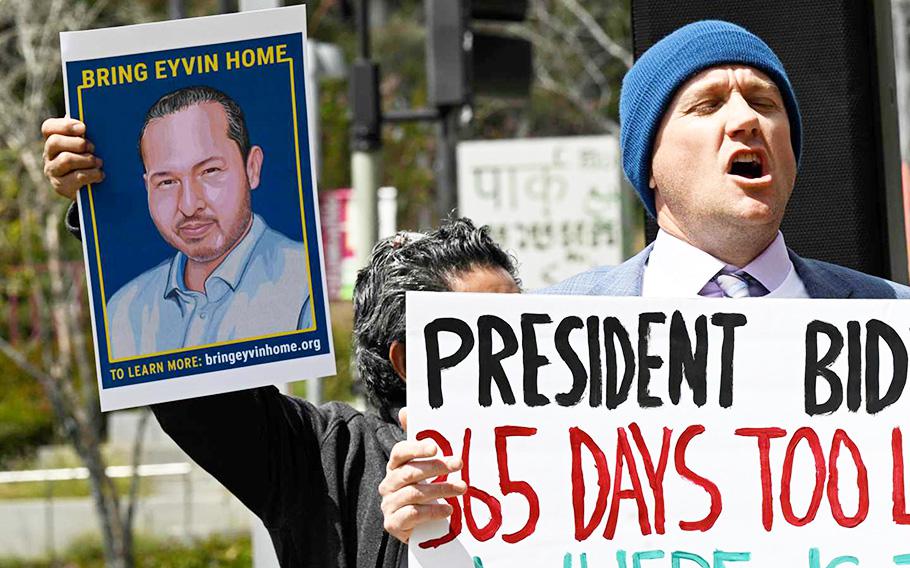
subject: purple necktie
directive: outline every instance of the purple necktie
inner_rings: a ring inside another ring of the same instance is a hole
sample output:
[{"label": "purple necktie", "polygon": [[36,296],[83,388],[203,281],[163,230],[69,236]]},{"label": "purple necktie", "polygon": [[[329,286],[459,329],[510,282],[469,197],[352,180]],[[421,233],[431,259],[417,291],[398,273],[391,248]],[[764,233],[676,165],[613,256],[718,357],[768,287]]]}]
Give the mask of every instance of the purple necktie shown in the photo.
[{"label": "purple necktie", "polygon": [[747,273],[743,271],[735,272],[730,272],[723,270],[712,279],[723,292],[724,297],[737,299],[735,298],[757,297],[766,295],[768,291],[763,285]]}]

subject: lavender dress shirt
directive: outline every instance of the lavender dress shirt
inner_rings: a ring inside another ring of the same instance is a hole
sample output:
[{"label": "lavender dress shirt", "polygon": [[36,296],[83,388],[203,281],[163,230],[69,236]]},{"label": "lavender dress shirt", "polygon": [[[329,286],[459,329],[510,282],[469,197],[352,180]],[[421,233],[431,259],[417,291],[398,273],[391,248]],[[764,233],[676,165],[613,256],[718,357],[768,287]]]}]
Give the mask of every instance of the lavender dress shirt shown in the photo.
[{"label": "lavender dress shirt", "polygon": [[765,297],[792,298],[809,298],[808,294],[791,261],[782,234],[778,232],[777,237],[763,252],[745,267],[736,267],[728,264],[660,229],[656,238],[643,275],[642,297],[723,297],[722,291],[712,279],[722,268],[733,271],[742,269],[769,291]]}]

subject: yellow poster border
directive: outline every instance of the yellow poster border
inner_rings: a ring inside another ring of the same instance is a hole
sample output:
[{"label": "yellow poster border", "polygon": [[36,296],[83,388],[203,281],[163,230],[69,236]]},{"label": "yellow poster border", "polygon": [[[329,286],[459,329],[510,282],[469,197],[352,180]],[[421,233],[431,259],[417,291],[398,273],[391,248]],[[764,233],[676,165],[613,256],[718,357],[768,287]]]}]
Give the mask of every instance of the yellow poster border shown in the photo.
[{"label": "yellow poster border", "polygon": [[[303,193],[302,170],[300,159],[300,150],[294,62],[292,55],[281,59],[276,59],[276,63],[287,63],[289,72],[296,168],[298,188],[298,194],[307,272],[308,288],[313,324],[306,329],[275,333],[171,350],[114,359],[111,358],[111,348],[109,322],[98,235],[92,184],[86,186],[91,217],[95,252],[101,298],[104,332],[108,364],[112,364],[181,353],[254,341],[309,333],[317,329],[315,300],[313,296],[312,273],[310,263],[309,245],[305,215],[305,202]],[[77,90],[79,120],[85,124],[82,91],[86,85],[78,85]]]}]

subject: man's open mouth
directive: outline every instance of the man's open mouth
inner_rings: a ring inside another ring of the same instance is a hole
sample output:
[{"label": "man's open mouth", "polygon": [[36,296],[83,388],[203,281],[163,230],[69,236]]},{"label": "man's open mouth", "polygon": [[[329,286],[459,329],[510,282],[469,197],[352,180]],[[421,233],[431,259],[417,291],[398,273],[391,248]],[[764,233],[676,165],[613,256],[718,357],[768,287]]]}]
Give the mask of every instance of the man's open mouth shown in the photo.
[{"label": "man's open mouth", "polygon": [[749,179],[756,179],[762,177],[764,171],[762,154],[754,152],[740,152],[734,156],[728,171],[729,174],[742,177]]}]

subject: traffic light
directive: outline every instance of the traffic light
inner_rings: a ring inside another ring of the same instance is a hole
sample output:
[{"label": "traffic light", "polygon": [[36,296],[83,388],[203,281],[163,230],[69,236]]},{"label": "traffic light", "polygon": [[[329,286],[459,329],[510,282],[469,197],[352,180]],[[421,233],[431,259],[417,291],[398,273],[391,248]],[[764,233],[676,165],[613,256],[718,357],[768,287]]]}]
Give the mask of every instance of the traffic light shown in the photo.
[{"label": "traffic light", "polygon": [[494,22],[519,22],[525,19],[528,7],[528,0],[425,0],[427,31],[427,71],[429,103],[436,107],[469,105],[476,96],[519,98],[527,97],[530,91],[532,72],[532,46],[526,39],[473,31],[472,22],[479,20]]}]

